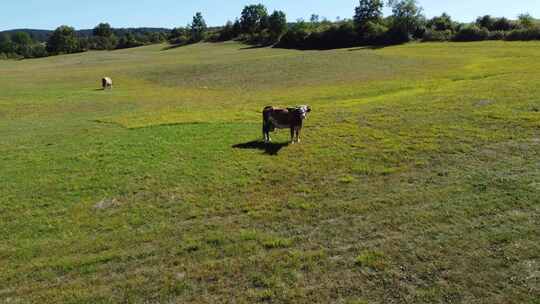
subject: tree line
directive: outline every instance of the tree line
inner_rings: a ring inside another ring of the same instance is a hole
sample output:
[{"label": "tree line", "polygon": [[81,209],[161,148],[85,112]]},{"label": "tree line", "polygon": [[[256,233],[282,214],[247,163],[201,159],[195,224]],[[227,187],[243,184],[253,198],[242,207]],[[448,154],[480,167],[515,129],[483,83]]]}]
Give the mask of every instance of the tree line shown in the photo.
[{"label": "tree line", "polygon": [[[522,14],[515,20],[510,20],[504,17],[498,18],[486,15],[471,23],[456,22],[446,13],[429,19],[424,16],[422,8],[416,0],[360,0],[355,8],[353,19],[331,21],[313,14],[309,21],[299,20],[293,23],[288,22],[285,12],[277,10],[270,13],[263,4],[246,5],[236,20],[227,22],[224,26],[215,28],[208,27],[201,13],[196,13],[188,25],[164,32],[118,30],[105,23],[97,25],[90,36],[78,36],[74,28],[67,26],[60,26],[49,36],[46,42],[38,42],[25,32],[5,33],[0,35],[0,58],[31,58],[96,50],[109,50],[134,47],[167,41],[178,46],[205,41],[214,42],[232,40],[237,40],[256,45],[271,45],[275,47],[303,49],[326,49],[370,45],[387,45],[405,43],[413,40],[422,41],[470,41],[493,40],[540,40],[540,23],[529,14]],[[383,10],[386,5],[392,10],[391,16],[383,17]]]},{"label": "tree line", "polygon": [[47,35],[45,41],[40,41],[43,35],[33,38],[28,31],[18,31],[0,34],[0,59],[5,58],[36,58],[54,55],[66,54],[84,52],[90,50],[110,50],[135,47],[151,44],[166,42],[169,37],[169,31],[163,30],[139,29],[114,29],[107,23],[101,23],[87,34],[85,30],[77,32],[73,27],[63,25],[57,28],[51,33]]},{"label": "tree line", "polygon": [[[241,17],[234,22],[229,22],[218,31],[208,34],[208,41],[221,41],[235,39],[247,42],[284,48],[309,49],[326,49],[370,45],[388,45],[404,43],[412,41],[470,41],[493,40],[540,40],[540,23],[529,14],[522,14],[515,20],[510,20],[504,17],[498,18],[487,15],[478,18],[475,22],[469,23],[456,22],[446,13],[429,19],[423,14],[423,10],[416,0],[360,0],[355,8],[353,18],[334,21],[322,19],[317,15],[312,15],[309,21],[299,20],[293,23],[288,23],[284,12],[276,11],[270,14],[262,4],[246,6],[241,13]],[[386,17],[382,16],[385,5],[391,9],[392,14]]]}]

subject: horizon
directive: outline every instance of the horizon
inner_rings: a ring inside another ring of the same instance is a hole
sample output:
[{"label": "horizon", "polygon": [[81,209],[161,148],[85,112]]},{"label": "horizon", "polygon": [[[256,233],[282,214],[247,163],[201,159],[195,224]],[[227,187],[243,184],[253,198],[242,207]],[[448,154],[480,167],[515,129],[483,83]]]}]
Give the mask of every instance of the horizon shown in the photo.
[{"label": "horizon", "polygon": [[[91,29],[101,22],[106,22],[115,28],[138,28],[142,27],[171,29],[175,27],[186,26],[196,12],[201,12],[209,26],[223,26],[228,20],[232,21],[239,16],[243,6],[255,3],[263,3],[269,11],[280,10],[286,12],[289,23],[300,19],[308,19],[313,13],[330,20],[351,18],[359,1],[339,0],[328,3],[322,1],[312,2],[305,0],[298,0],[293,3],[283,0],[251,1],[242,1],[234,0],[225,5],[212,0],[191,1],[187,3],[176,3],[172,0],[149,1],[145,0],[136,4],[126,0],[120,0],[112,5],[103,0],[96,0],[92,3],[75,3],[65,0],[55,0],[44,3],[33,0],[23,3],[9,3],[4,5],[8,7],[0,12],[0,31],[23,29],[52,30],[61,25],[68,25],[80,30]],[[448,6],[436,0],[423,0],[418,2],[423,7],[425,16],[429,18],[440,15],[444,12],[448,13],[454,20],[461,22],[473,22],[478,16],[487,15],[515,19],[520,13],[529,13],[534,17],[540,17],[540,3],[535,0],[517,0],[511,3],[504,2],[500,0],[482,0],[476,1],[472,4],[464,0],[456,0]],[[23,10],[29,12],[25,19],[14,12]],[[385,8],[385,16],[390,14],[389,8]]]}]

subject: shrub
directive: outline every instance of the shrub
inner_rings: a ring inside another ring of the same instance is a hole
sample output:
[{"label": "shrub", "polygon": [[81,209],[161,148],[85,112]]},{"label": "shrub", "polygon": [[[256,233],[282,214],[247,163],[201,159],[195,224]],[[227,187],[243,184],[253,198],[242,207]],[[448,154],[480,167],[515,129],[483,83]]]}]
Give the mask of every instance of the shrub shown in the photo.
[{"label": "shrub", "polygon": [[437,31],[444,31],[449,30],[453,31],[455,27],[455,23],[454,23],[449,15],[445,13],[444,12],[441,16],[433,17],[432,19],[428,20],[426,26],[431,29]]},{"label": "shrub", "polygon": [[449,41],[453,39],[453,34],[451,30],[438,31],[436,30],[427,30],[424,34],[421,41],[428,42],[445,41]]},{"label": "shrub", "polygon": [[33,46],[31,52],[31,57],[34,58],[40,58],[45,57],[49,55],[44,45],[42,44],[37,44]]},{"label": "shrub", "polygon": [[454,37],[454,40],[463,42],[468,41],[480,41],[488,39],[489,35],[489,31],[488,30],[484,28],[480,28],[475,25],[471,25],[473,26],[464,27],[459,30]]},{"label": "shrub", "polygon": [[540,30],[539,26],[534,28],[526,29],[519,29],[513,30],[507,33],[505,39],[509,41],[516,41],[520,40],[525,41],[536,40],[540,40]]},{"label": "shrub", "polygon": [[307,23],[303,22],[298,22],[289,29],[281,39],[277,46],[285,48],[305,48],[307,39],[310,36],[310,32]]},{"label": "shrub", "polygon": [[490,31],[487,39],[490,40],[504,40],[507,32],[503,31]]},{"label": "shrub", "polygon": [[364,27],[362,32],[360,33],[360,37],[362,43],[369,44],[378,44],[385,43],[385,40],[388,29],[385,25],[377,22],[367,22]]},{"label": "shrub", "polygon": [[221,29],[220,28],[219,32],[214,35],[210,35],[207,39],[211,41],[226,41],[234,39],[239,33],[235,32],[234,25],[231,21],[228,21],[225,26]]},{"label": "shrub", "polygon": [[496,19],[491,28],[488,29],[491,31],[508,31],[513,29],[516,27],[513,22],[503,17],[504,18],[500,18]]}]

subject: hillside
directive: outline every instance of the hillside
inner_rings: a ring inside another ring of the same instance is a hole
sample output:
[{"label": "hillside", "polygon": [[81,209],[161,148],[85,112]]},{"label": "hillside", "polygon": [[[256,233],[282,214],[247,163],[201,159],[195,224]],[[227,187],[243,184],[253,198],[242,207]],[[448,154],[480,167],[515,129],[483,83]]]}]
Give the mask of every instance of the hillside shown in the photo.
[{"label": "hillside", "polygon": [[[377,49],[360,48],[325,51],[304,51],[248,47],[237,43],[201,44],[171,49],[159,45],[109,52],[94,52],[21,61],[0,61],[0,302],[13,303],[403,303],[537,303],[540,296],[540,90],[540,42],[418,43]],[[287,145],[288,131],[276,133],[272,146],[261,144],[260,112],[265,105],[286,105],[309,104],[314,110],[306,122],[301,145]],[[102,76],[112,76],[115,87],[111,92],[98,89]]]}]

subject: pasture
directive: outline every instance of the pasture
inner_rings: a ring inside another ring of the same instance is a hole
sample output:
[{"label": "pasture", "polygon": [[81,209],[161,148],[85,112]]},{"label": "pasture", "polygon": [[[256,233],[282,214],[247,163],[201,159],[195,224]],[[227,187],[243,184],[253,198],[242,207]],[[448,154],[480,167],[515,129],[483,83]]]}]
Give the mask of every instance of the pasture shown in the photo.
[{"label": "pasture", "polygon": [[[21,61],[0,61],[0,303],[13,303],[443,303],[540,303],[540,42],[483,42],[410,44],[378,49],[361,48],[326,51],[302,51],[247,47],[236,43],[202,44],[170,49],[161,45],[109,52],[95,52]],[[286,145],[290,134],[285,130],[273,135],[273,145],[261,144],[261,111],[266,105],[286,106],[309,103],[313,110],[303,128],[302,145]],[[104,76],[113,77],[114,89],[106,92],[99,89]]]}]

